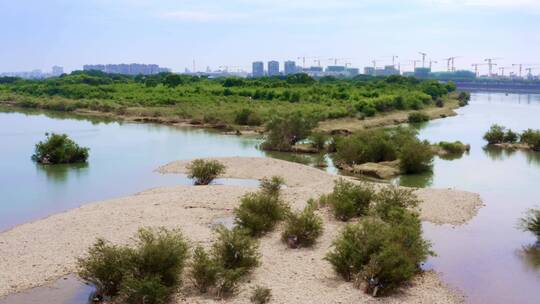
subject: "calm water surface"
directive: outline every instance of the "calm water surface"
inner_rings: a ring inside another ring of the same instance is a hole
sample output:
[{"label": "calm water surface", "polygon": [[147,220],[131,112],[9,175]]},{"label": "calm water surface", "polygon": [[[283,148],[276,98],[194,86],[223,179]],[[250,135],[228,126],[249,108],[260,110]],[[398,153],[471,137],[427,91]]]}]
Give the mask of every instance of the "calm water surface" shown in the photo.
[{"label": "calm water surface", "polygon": [[[460,226],[424,224],[425,236],[432,240],[438,256],[429,260],[429,267],[442,272],[444,281],[463,291],[469,303],[540,303],[540,257],[524,253],[524,248],[534,243],[533,237],[516,229],[516,223],[526,209],[540,205],[540,153],[486,149],[482,136],[492,123],[498,123],[520,131],[527,128],[540,129],[540,95],[487,94],[475,93],[469,106],[458,110],[459,116],[430,122],[421,128],[420,136],[431,141],[458,140],[472,145],[470,153],[459,159],[451,160],[436,159],[433,173],[396,179],[395,183],[411,186],[461,189],[479,193],[486,205],[470,223]],[[0,112],[0,140],[4,144],[0,152],[0,230],[92,201],[124,195],[156,186],[190,182],[184,176],[162,176],[152,171],[157,167],[171,160],[210,156],[265,156],[255,148],[259,140],[214,134],[203,131],[178,129],[157,125],[91,121],[31,114]],[[42,138],[45,131],[50,131],[67,133],[81,144],[91,148],[89,164],[85,166],[41,167],[30,161],[33,145]],[[0,300],[0,304],[18,303],[35,295],[30,294],[23,297]],[[80,301],[85,302],[89,288],[80,284]],[[297,156],[292,160],[307,163],[314,162],[313,158]],[[289,155],[271,154],[272,157],[291,159]],[[70,299],[60,303],[76,303]],[[331,165],[328,171],[336,171]]]},{"label": "calm water surface", "polygon": [[515,228],[518,220],[529,207],[540,206],[540,153],[516,150],[486,149],[482,136],[493,122],[520,131],[529,128],[540,129],[540,95],[473,94],[471,104],[467,107],[458,110],[459,116],[429,122],[420,132],[420,136],[431,141],[447,141],[460,140],[471,145],[471,152],[460,159],[449,161],[436,158],[433,174],[405,177],[397,180],[401,185],[443,188],[449,187],[480,193],[485,205],[471,222],[464,226],[454,227],[446,225],[441,226],[425,223],[424,230],[427,238],[432,240],[438,257],[431,259],[430,264],[434,269],[443,273],[443,279],[450,284],[464,291],[470,303],[540,303],[540,255],[525,254],[524,247],[533,244],[535,239],[530,235]]},{"label": "calm water surface", "polygon": [[[79,206],[84,203],[127,195],[153,187],[159,186],[191,183],[185,176],[171,175],[162,175],[153,171],[158,167],[173,160],[212,156],[263,156],[262,152],[256,149],[257,139],[248,139],[241,137],[223,135],[200,130],[175,128],[161,125],[129,123],[122,123],[113,121],[78,119],[74,116],[52,113],[32,112],[22,113],[0,108],[0,194],[0,231],[52,214]],[[66,133],[78,143],[91,149],[88,164],[77,165],[42,166],[31,161],[35,143],[44,139],[44,132]],[[217,183],[237,183],[242,181],[229,180],[217,180]]]}]

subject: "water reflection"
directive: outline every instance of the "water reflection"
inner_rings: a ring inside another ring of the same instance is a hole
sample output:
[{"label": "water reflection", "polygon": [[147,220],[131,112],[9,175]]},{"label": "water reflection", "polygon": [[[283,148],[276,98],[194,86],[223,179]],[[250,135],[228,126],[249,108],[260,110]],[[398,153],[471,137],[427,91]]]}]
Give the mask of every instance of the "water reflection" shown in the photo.
[{"label": "water reflection", "polygon": [[510,149],[493,146],[486,146],[482,148],[484,152],[491,160],[496,161],[502,161],[507,159],[513,155],[516,151],[516,149]]},{"label": "water reflection", "polygon": [[422,188],[428,187],[432,186],[433,182],[433,177],[434,175],[432,171],[428,172],[425,172],[421,174],[403,175],[397,178],[393,183],[396,184],[396,183],[403,186]]},{"label": "water reflection", "polygon": [[530,270],[538,273],[540,277],[540,242],[530,245],[525,246],[517,252],[518,257],[521,259],[525,267]]},{"label": "water reflection", "polygon": [[38,174],[43,175],[49,180],[58,183],[63,183],[67,181],[69,176],[73,176],[77,177],[77,179],[88,173],[88,163],[66,164],[46,165],[35,163]]},{"label": "water reflection", "polygon": [[102,123],[106,124],[115,123],[122,125],[123,123],[122,121],[111,117],[103,116],[99,116],[85,115],[73,112],[68,112],[45,110],[41,109],[14,107],[4,105],[0,105],[0,113],[14,113],[23,114],[26,116],[34,116],[43,115],[48,118],[57,119],[66,119],[82,121],[87,121],[94,125]]}]

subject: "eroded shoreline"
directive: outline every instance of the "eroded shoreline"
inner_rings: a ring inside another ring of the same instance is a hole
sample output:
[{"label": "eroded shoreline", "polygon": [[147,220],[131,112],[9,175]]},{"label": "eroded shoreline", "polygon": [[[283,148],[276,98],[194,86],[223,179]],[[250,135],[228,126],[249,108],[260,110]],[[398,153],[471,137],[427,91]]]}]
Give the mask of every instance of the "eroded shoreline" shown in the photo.
[{"label": "eroded shoreline", "polygon": [[[0,297],[32,287],[43,285],[62,275],[75,271],[76,261],[98,237],[103,237],[115,243],[126,244],[140,226],[164,226],[170,228],[180,228],[193,243],[208,244],[213,239],[212,226],[216,219],[231,216],[234,208],[243,194],[256,190],[251,186],[214,186],[176,186],[151,189],[131,196],[93,203],[31,223],[21,225],[0,234]],[[228,302],[248,303],[249,292],[254,285],[265,285],[271,288],[277,303],[310,303],[316,293],[322,303],[336,303],[369,302],[373,300],[337,277],[328,263],[322,260],[336,234],[344,224],[336,221],[324,210],[320,210],[325,222],[325,232],[314,249],[294,250],[287,249],[279,240],[279,229],[261,239],[262,266],[256,270],[249,283],[241,287],[240,293]],[[274,175],[284,176],[287,186],[283,191],[285,200],[294,208],[302,208],[308,199],[332,191],[333,181],[339,177],[307,166],[269,158],[250,158],[232,157],[218,159],[228,166],[226,177],[257,179]],[[417,189],[417,193],[423,202],[420,207],[421,219],[439,224],[461,225],[473,217],[482,204],[478,195],[467,192],[445,189]],[[411,287],[383,301],[390,302],[460,303],[463,298],[442,284],[435,273],[427,272],[415,279]],[[177,297],[176,303],[213,303],[213,299],[182,292]],[[188,161],[177,161],[161,167],[157,171],[164,173],[183,173]]]}]

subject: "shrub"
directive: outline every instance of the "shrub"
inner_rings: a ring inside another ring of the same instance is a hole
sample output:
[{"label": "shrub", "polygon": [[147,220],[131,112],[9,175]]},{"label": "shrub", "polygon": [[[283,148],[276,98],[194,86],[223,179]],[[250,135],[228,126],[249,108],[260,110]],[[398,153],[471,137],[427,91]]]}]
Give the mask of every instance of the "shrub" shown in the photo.
[{"label": "shrub", "polygon": [[276,224],[284,218],[288,209],[284,202],[277,196],[263,191],[256,193],[249,193],[242,197],[241,200],[240,206],[234,210],[237,225],[245,229],[253,236],[258,236],[270,231],[274,228]]},{"label": "shrub", "polygon": [[444,100],[440,98],[438,98],[435,103],[435,105],[438,107],[442,107],[440,108],[444,107]]},{"label": "shrub", "polygon": [[517,142],[519,135],[511,130],[512,129],[508,129],[504,135],[503,142],[509,143],[513,143]]},{"label": "shrub", "polygon": [[160,304],[165,304],[172,291],[163,284],[159,276],[150,276],[141,278],[128,277],[123,281],[121,295],[123,302],[128,303]]},{"label": "shrub", "polygon": [[358,132],[348,137],[341,138],[337,138],[336,145],[336,152],[335,157],[337,161],[351,165],[360,164],[368,162],[372,162],[391,161],[396,159],[397,155],[397,145],[394,144],[391,136],[388,130],[378,129],[380,130],[367,130]]},{"label": "shrub", "polygon": [[420,202],[417,196],[413,193],[414,189],[403,188],[395,186],[388,186],[383,188],[374,196],[373,213],[377,216],[384,220],[389,220],[389,211],[398,208],[416,208]]},{"label": "shrub", "polygon": [[536,237],[540,239],[540,209],[529,209],[526,214],[525,217],[520,220],[519,226],[523,231],[527,231],[533,233]]},{"label": "shrub", "polygon": [[262,145],[262,148],[266,150],[289,151],[293,145],[309,136],[313,127],[314,127],[315,123],[312,119],[307,118],[303,115],[299,113],[295,113],[284,116],[275,116],[266,124],[267,137],[265,141]]},{"label": "shrub", "polygon": [[282,234],[282,239],[290,248],[305,247],[312,246],[323,231],[323,223],[322,218],[314,213],[314,209],[309,205],[301,212],[290,213],[287,218],[285,228]]},{"label": "shrub", "polygon": [[195,286],[201,293],[205,293],[209,287],[216,285],[219,268],[215,262],[201,246],[195,248],[192,260],[191,267],[190,276]]},{"label": "shrub", "polygon": [[452,142],[441,141],[438,145],[444,150],[449,153],[452,154],[461,154],[470,149],[469,145],[466,145],[459,141]]},{"label": "shrub", "polygon": [[422,239],[421,223],[417,215],[402,208],[393,208],[389,213],[389,223],[377,218],[363,218],[356,224],[348,224],[342,233],[333,243],[333,250],[327,254],[326,258],[332,265],[335,271],[348,281],[354,279],[365,282],[367,286],[366,291],[371,293],[375,296],[380,292],[384,293],[392,290],[411,279],[420,269],[420,264],[426,260],[428,256],[433,254],[430,250],[430,243]]},{"label": "shrub", "polygon": [[399,155],[400,162],[400,166],[402,171],[407,174],[411,174],[425,172],[431,170],[434,155],[428,142],[422,142],[418,140],[414,140],[406,143],[402,146]]},{"label": "shrub", "polygon": [[278,196],[280,193],[281,188],[284,184],[284,180],[282,177],[278,176],[273,176],[270,178],[263,178],[261,181],[260,185],[261,191],[270,195],[274,195]]},{"label": "shrub", "polygon": [[413,112],[408,115],[408,122],[411,123],[419,123],[429,121],[429,117],[427,114],[420,112]]},{"label": "shrub", "polygon": [[262,122],[260,116],[259,118],[258,114],[247,108],[245,108],[236,113],[234,120],[235,123],[239,125],[259,126]]},{"label": "shrub", "polygon": [[355,184],[340,178],[335,184],[333,191],[326,199],[327,202],[330,206],[336,218],[343,221],[347,221],[351,218],[367,214],[372,199],[374,195],[374,189],[366,183],[359,184]]},{"label": "shrub", "polygon": [[491,126],[489,131],[485,133],[486,134],[482,137],[489,143],[487,144],[496,144],[504,142],[505,128],[499,125],[495,124]]},{"label": "shrub", "polygon": [[458,96],[459,104],[462,107],[468,105],[469,101],[470,101],[471,95],[469,92],[461,91]]},{"label": "shrub", "polygon": [[522,133],[520,137],[520,141],[527,144],[537,151],[540,151],[540,130],[536,130],[528,129]]},{"label": "shrub", "polygon": [[134,253],[132,249],[109,244],[104,239],[98,239],[94,245],[89,250],[87,258],[78,259],[78,274],[83,280],[92,284],[97,287],[97,292],[106,296],[114,296],[118,294],[125,274],[131,266],[132,257]]},{"label": "shrub", "polygon": [[257,286],[253,291],[252,295],[250,298],[251,303],[258,304],[264,304],[269,303],[272,297],[270,289],[261,286]]},{"label": "shrub", "polygon": [[327,137],[325,134],[321,133],[315,133],[311,135],[310,140],[312,147],[313,147],[319,151],[320,151],[324,150],[327,139]]},{"label": "shrub", "polygon": [[52,164],[71,163],[86,162],[89,155],[89,148],[81,147],[79,146],[65,134],[57,134],[53,133],[51,134],[45,133],[47,140],[41,141],[35,145],[35,152],[32,156],[33,160],[43,164]]},{"label": "shrub", "polygon": [[196,159],[191,162],[187,167],[188,173],[188,178],[195,179],[195,185],[207,185],[211,183],[217,177],[225,172],[226,168],[223,164],[218,161],[214,160],[210,160]]},{"label": "shrub", "polygon": [[104,240],[100,239],[90,248],[88,256],[78,261],[79,275],[82,279],[96,285],[99,292],[107,296],[114,296],[118,294],[129,303],[143,302],[148,303],[164,303],[168,297],[181,282],[180,278],[188,256],[188,245],[179,231],[170,231],[162,228],[158,230],[140,229],[136,239],[136,246],[133,248],[109,245]]}]

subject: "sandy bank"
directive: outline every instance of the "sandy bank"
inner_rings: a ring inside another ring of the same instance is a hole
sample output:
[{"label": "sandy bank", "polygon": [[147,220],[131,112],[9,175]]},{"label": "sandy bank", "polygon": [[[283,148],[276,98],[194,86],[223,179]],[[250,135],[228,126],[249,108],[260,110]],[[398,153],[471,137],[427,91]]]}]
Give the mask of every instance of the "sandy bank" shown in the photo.
[{"label": "sandy bank", "polygon": [[[238,203],[239,197],[256,188],[247,186],[176,186],[153,189],[127,197],[93,203],[31,223],[21,225],[0,234],[0,296],[47,283],[62,275],[75,271],[76,258],[82,255],[97,237],[103,237],[116,243],[128,243],[138,228],[144,226],[162,226],[182,229],[192,242],[207,244],[213,239],[212,228],[215,219],[232,216],[232,210]],[[322,259],[329,248],[332,240],[344,224],[333,220],[326,210],[321,210],[325,223],[325,232],[315,249],[289,250],[279,240],[279,230],[261,239],[262,266],[256,270],[249,283],[243,285],[239,295],[229,302],[248,303],[250,288],[258,283],[272,288],[276,303],[366,303],[374,300],[340,279],[333,272],[329,264]],[[331,191],[336,176],[302,165],[268,158],[225,158],[220,160],[228,166],[227,177],[259,179],[270,175],[281,175],[286,179],[285,199],[295,208],[301,208],[307,199]],[[437,223],[460,224],[470,219],[482,203],[478,196],[465,191],[422,189],[417,191],[424,202],[421,207],[422,218]],[[412,286],[397,295],[381,301],[392,303],[457,303],[463,300],[440,283],[436,274],[428,272],[415,280]],[[177,303],[213,303],[214,299],[204,298],[184,293],[178,294]],[[183,172],[187,162],[181,161],[162,166],[159,171],[166,173]]]}]

